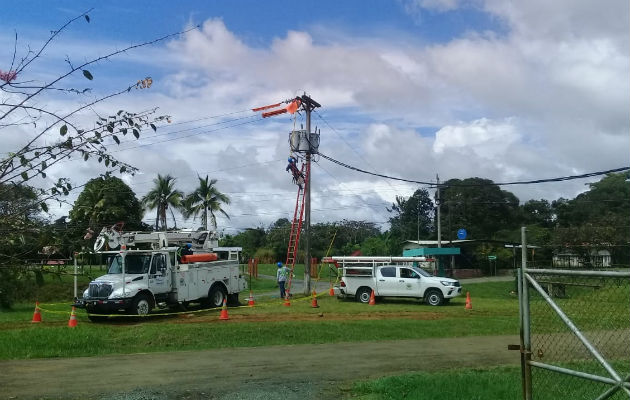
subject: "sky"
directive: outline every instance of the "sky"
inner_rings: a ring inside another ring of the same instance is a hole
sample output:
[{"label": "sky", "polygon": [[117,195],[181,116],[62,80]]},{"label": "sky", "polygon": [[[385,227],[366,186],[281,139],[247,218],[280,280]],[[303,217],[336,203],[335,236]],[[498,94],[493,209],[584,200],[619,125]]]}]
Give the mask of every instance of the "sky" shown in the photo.
[{"label": "sky", "polygon": [[[120,109],[137,112],[158,107],[157,115],[169,115],[172,123],[160,125],[156,134],[145,130],[139,140],[124,139],[122,145],[110,147],[116,157],[139,168],[139,174],[122,177],[140,198],[148,192],[157,173],[173,175],[181,191],[192,192],[200,176],[218,180],[217,187],[232,199],[225,209],[231,218],[218,217],[218,230],[230,235],[249,227],[266,227],[279,218],[292,218],[297,188],[285,170],[289,149],[288,132],[305,124],[304,113],[264,119],[250,109],[307,94],[322,105],[312,114],[312,126],[321,130],[320,153],[361,169],[422,182],[478,177],[500,182],[545,179],[629,166],[629,3],[579,0],[533,1],[488,0],[276,1],[167,1],[4,1],[0,23],[0,70],[8,70],[16,36],[18,57],[43,44],[52,31],[89,9],[90,23],[79,19],[68,27],[29,68],[24,78],[44,83],[68,71],[66,59],[78,63],[179,31],[189,32],[107,59],[90,68],[95,80],[87,81],[79,72],[62,81],[63,88],[91,88],[87,94],[49,93],[38,97],[37,104],[56,111],[71,110],[150,75],[154,82],[150,89],[134,91],[98,104],[75,118],[83,126],[92,127],[97,116],[113,114]],[[312,222],[329,222],[346,219],[373,221],[384,230],[391,215],[387,209],[397,196],[407,197],[423,185],[383,179],[349,170],[316,156],[312,171]],[[572,198],[597,179],[505,187],[523,202],[532,199]],[[69,175],[76,187],[106,171],[97,162],[73,160],[51,168],[47,180]],[[35,131],[25,126],[1,130],[3,154],[19,147]],[[198,228],[200,221],[176,215],[178,227]],[[49,204],[54,216],[68,214],[69,204]],[[144,221],[153,224],[154,212],[148,211]],[[79,192],[75,191],[68,197],[70,205]]]}]

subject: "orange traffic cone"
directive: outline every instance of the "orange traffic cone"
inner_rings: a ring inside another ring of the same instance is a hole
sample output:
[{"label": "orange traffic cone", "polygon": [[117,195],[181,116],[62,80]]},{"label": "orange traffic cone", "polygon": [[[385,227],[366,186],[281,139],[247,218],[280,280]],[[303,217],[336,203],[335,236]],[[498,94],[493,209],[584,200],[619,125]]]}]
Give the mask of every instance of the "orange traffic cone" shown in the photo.
[{"label": "orange traffic cone", "polygon": [[70,327],[72,328],[77,326],[77,322],[75,308],[73,305],[71,312],[70,318],[68,322],[68,327]]},{"label": "orange traffic cone", "polygon": [[37,301],[36,303],[33,316],[31,323],[38,323],[42,322],[40,308],[39,309],[39,304]]},{"label": "orange traffic cone", "polygon": [[220,315],[220,320],[228,320],[229,318],[227,308],[227,301],[225,298],[223,301],[223,304]]},{"label": "orange traffic cone", "polygon": [[283,305],[285,306],[289,306],[291,305],[290,302],[289,297],[290,299],[290,295],[288,291],[286,291]]},{"label": "orange traffic cone", "polygon": [[249,307],[253,307],[255,304],[253,294],[254,293],[250,290],[249,300],[248,301],[248,305]]},{"label": "orange traffic cone", "polygon": [[333,284],[331,283],[329,291],[329,295],[332,296],[336,295],[334,293],[334,291]]},{"label": "orange traffic cone", "polygon": [[319,308],[319,306],[317,300],[317,295],[315,290],[313,290],[312,297],[313,297],[312,300],[311,307],[314,308]]},{"label": "orange traffic cone", "polygon": [[465,309],[472,309],[472,305],[471,301],[470,294],[471,293],[467,292],[466,300]]},{"label": "orange traffic cone", "polygon": [[367,304],[371,305],[375,305],[375,291],[373,290],[372,289],[369,301],[369,303]]}]

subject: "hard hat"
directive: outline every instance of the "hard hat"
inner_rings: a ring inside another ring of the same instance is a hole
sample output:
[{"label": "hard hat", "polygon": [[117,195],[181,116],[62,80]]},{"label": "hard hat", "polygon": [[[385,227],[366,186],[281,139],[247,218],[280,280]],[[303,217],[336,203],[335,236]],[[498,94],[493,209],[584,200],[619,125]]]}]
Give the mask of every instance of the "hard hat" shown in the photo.
[{"label": "hard hat", "polygon": [[293,162],[294,159],[291,155],[289,158],[288,156],[288,161],[289,163]]},{"label": "hard hat", "polygon": [[277,262],[277,265],[279,268],[282,267],[282,263],[281,262]]},{"label": "hard hat", "polygon": [[192,246],[192,244],[191,243],[187,243],[186,246],[187,248],[191,248]]}]

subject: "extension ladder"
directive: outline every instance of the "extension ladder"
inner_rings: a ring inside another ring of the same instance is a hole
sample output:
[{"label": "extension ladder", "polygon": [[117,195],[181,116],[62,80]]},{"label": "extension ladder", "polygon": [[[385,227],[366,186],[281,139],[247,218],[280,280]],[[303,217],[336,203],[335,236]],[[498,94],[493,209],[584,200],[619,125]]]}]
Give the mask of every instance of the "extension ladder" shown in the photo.
[{"label": "extension ladder", "polygon": [[285,266],[290,268],[289,278],[287,284],[287,292],[290,292],[293,273],[297,256],[300,236],[302,227],[304,212],[304,201],[306,188],[309,183],[310,173],[310,165],[307,166],[307,162],[302,164],[301,172],[304,177],[304,183],[301,189],[298,185],[296,204],[291,229],[288,246],[287,255]]}]

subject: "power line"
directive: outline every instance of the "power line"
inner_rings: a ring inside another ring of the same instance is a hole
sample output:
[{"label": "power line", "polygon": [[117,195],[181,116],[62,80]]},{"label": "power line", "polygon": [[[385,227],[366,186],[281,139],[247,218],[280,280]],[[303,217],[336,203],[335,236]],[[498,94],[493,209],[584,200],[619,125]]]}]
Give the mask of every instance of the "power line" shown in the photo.
[{"label": "power line", "polygon": [[[496,186],[519,185],[544,183],[553,182],[559,182],[605,175],[611,173],[620,172],[630,170],[629,166],[602,171],[593,172],[577,175],[566,176],[554,178],[540,179],[525,181],[501,182],[470,184],[441,184],[440,187],[449,186]],[[425,185],[432,187],[438,187],[437,183],[414,180],[390,176],[378,173],[368,171],[355,167],[334,159],[325,155],[320,152],[319,155],[323,158],[345,168],[366,174],[394,180]]]}]

